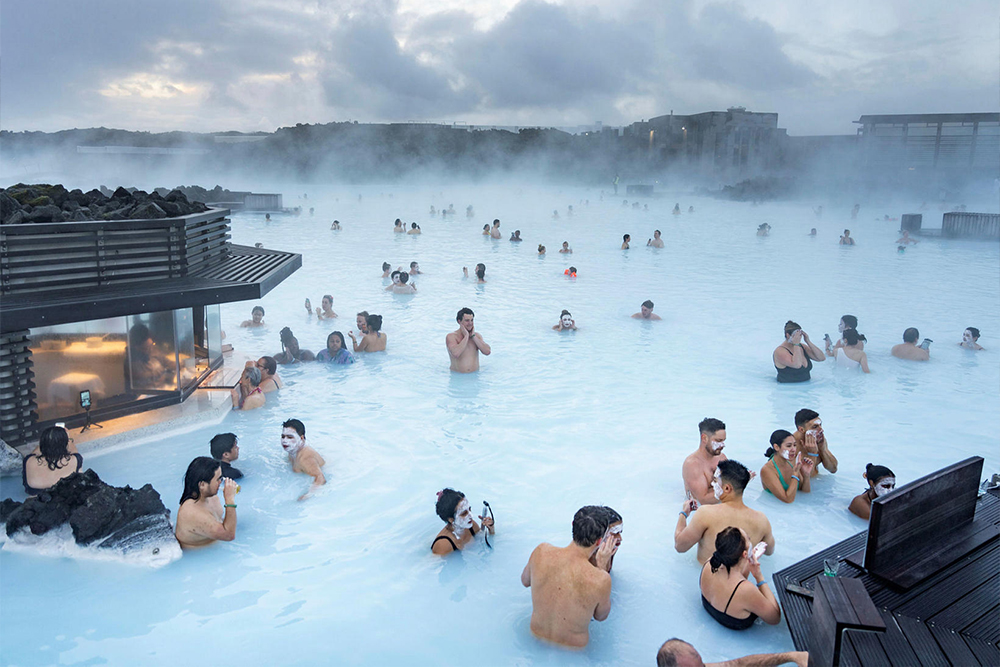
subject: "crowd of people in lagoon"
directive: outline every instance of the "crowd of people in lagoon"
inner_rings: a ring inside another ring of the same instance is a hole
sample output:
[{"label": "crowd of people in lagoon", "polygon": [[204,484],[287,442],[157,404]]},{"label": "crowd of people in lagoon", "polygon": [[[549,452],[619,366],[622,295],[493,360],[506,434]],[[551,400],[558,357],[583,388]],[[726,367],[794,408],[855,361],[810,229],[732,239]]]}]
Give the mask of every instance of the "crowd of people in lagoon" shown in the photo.
[{"label": "crowd of people in lagoon", "polygon": [[[699,443],[680,469],[686,497],[679,508],[673,546],[680,554],[696,547],[701,598],[706,614],[724,627],[739,631],[752,627],[758,619],[772,625],[780,622],[782,610],[761,569],[761,557],[775,553],[776,538],[764,513],[743,503],[744,491],[755,477],[767,493],[788,504],[821,482],[820,470],[836,474],[839,464],[828,443],[820,414],[806,407],[794,413],[794,430],[777,429],[770,435],[759,473],[725,455],[726,424],[717,418],[707,418],[698,423]],[[571,539],[565,548],[543,543],[531,552],[520,579],[532,592],[531,631],[538,637],[563,646],[582,647],[588,643],[590,620],[604,621],[611,612],[612,565],[623,541],[623,517],[608,506],[582,506],[572,518]],[[236,496],[243,473],[232,465],[239,457],[239,438],[234,433],[219,433],[208,444],[208,456],[196,457],[187,467],[174,532],[182,548],[191,549],[237,538]],[[360,311],[348,336],[333,330],[318,354],[302,348],[287,325],[279,331],[281,351],[247,363],[232,394],[234,409],[249,410],[264,406],[267,394],[283,388],[277,366],[307,362],[352,364],[355,354],[385,351],[387,342],[380,315]],[[870,373],[857,316],[845,315],[840,319],[836,343],[827,334],[821,349],[794,320],[784,323],[784,340],[772,354],[778,383],[808,382],[813,363],[833,358],[837,365]],[[495,535],[496,527],[488,503],[477,518],[463,492],[447,487],[436,494],[435,512],[445,524],[429,543],[431,552],[441,557],[461,551],[481,536]],[[63,425],[44,429],[37,448],[23,460],[23,484],[27,494],[38,495],[83,467],[83,459]],[[292,472],[306,475],[313,481],[298,500],[305,500],[326,483],[323,456],[306,442],[306,424],[292,417],[281,424],[280,443]],[[492,348],[475,328],[475,313],[467,306],[456,313],[457,328],[444,337],[452,372],[469,373],[479,370],[480,355],[489,356]],[[864,472],[865,490],[844,504],[851,513],[868,520],[873,500],[895,490],[896,477],[888,467],[869,463]],[[683,640],[669,639],[657,653],[657,665],[704,665],[697,651]],[[930,341],[910,326],[890,354],[911,361],[928,361]],[[740,657],[723,664],[731,666],[807,664],[809,656],[802,651]],[[407,272],[384,263],[382,277],[391,281],[385,289],[399,295],[417,292],[409,277],[422,273],[414,260]],[[307,315],[322,321],[338,319],[329,293],[315,310],[306,298]],[[958,346],[981,352],[979,329],[967,327]],[[553,330],[564,332],[579,330],[571,313],[563,309]],[[242,327],[265,327],[263,306],[256,305]],[[660,320],[650,299],[631,318],[652,321]],[[501,240],[500,220],[484,226],[482,234]],[[421,234],[415,222],[408,232],[398,218],[393,233]],[[474,272],[477,283],[485,283],[486,265],[479,263]],[[663,248],[660,230],[656,230],[646,246]],[[558,252],[573,254],[567,240]],[[625,234],[621,248],[627,251],[631,236]],[[509,241],[520,242],[520,230],[515,230]],[[765,222],[757,233],[764,236],[770,228]],[[441,210],[443,216],[455,214],[452,206]],[[899,243],[914,243],[905,232]],[[575,278],[575,266],[565,272]],[[475,216],[470,205],[466,217]]]}]

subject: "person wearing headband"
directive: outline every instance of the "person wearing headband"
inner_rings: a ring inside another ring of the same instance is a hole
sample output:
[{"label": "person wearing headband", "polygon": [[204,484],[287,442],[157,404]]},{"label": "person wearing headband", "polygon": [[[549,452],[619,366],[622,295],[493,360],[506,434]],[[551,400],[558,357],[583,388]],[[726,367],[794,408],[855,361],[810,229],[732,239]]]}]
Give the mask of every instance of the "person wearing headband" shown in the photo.
[{"label": "person wearing headband", "polygon": [[450,488],[446,488],[437,493],[436,512],[446,525],[442,528],[432,542],[431,549],[434,554],[443,556],[463,549],[470,544],[482,528],[486,528],[490,535],[495,534],[493,518],[484,516],[481,527],[475,520],[468,501],[463,493]]},{"label": "person wearing headband", "polygon": [[326,484],[326,479],[322,470],[325,460],[316,450],[306,444],[305,426],[299,419],[289,419],[282,424],[281,441],[281,446],[289,458],[294,473],[302,473],[313,477],[313,482],[308,490],[297,499],[301,501],[311,496],[313,492],[321,486]]},{"label": "person wearing headband", "polygon": [[895,489],[896,481],[894,473],[887,467],[868,463],[863,477],[868,481],[868,489],[864,492],[853,498],[849,506],[851,512],[862,519],[869,520],[873,500],[887,494]]}]

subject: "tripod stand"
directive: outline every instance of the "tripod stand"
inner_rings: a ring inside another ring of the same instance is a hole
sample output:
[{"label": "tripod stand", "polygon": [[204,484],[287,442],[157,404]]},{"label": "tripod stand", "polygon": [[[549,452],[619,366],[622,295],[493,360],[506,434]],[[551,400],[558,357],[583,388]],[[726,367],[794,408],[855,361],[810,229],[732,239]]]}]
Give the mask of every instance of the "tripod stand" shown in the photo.
[{"label": "tripod stand", "polygon": [[92,422],[90,413],[90,409],[89,405],[86,409],[86,421],[85,425],[80,432],[82,433],[92,428],[104,428],[100,423]]}]

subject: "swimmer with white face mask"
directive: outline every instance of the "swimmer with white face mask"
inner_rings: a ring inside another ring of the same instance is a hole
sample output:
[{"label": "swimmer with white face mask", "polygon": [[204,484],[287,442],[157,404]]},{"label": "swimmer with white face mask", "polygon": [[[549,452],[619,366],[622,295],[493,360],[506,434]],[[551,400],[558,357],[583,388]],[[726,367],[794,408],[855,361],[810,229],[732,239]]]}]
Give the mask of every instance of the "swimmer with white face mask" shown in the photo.
[{"label": "swimmer with white face mask", "polygon": [[561,312],[559,324],[553,325],[552,329],[556,331],[574,331],[578,329],[572,316],[568,310],[564,310]]},{"label": "swimmer with white face mask", "polygon": [[760,478],[765,491],[786,503],[792,503],[799,491],[810,492],[811,474],[816,461],[812,457],[804,456],[797,450],[795,438],[789,431],[778,429],[771,434],[770,445],[764,455],[769,459],[760,472]]},{"label": "swimmer with white face mask", "polygon": [[[608,522],[608,527],[601,542],[610,541],[614,542],[611,548],[611,555],[606,564],[606,571],[610,573],[613,566],[614,557],[620,547],[622,542],[623,520],[620,514],[612,508],[607,506],[601,507],[607,518]],[[590,562],[596,567],[600,567],[597,561],[597,551],[591,555]]]},{"label": "swimmer with white face mask", "polygon": [[482,532],[480,528],[486,528],[490,535],[495,534],[493,518],[489,517],[483,517],[481,527],[474,519],[470,505],[464,494],[451,488],[446,488],[437,493],[436,511],[438,515],[446,524],[433,540],[431,549],[434,554],[444,556],[456,551],[460,551],[470,544],[478,533]]},{"label": "swimmer with white face mask", "polygon": [[849,510],[858,517],[866,520],[870,519],[872,502],[877,498],[886,495],[894,490],[896,486],[896,479],[894,473],[887,467],[868,463],[863,477],[867,480],[869,488],[864,492],[855,497],[849,505]]}]

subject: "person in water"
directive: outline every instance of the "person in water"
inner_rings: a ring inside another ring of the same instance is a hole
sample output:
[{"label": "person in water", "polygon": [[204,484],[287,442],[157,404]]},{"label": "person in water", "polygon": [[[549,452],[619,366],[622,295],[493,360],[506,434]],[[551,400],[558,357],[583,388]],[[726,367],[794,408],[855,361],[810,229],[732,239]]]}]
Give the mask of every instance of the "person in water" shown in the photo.
[{"label": "person in water", "polygon": [[797,431],[793,434],[795,438],[798,452],[813,458],[816,464],[812,471],[811,476],[818,476],[820,464],[831,473],[836,473],[838,468],[838,461],[830,449],[822,425],[822,420],[817,412],[806,407],[796,412],[794,419]]},{"label": "person in water", "polygon": [[473,541],[475,536],[485,527],[490,535],[495,534],[493,519],[489,517],[482,517],[482,526],[476,523],[468,501],[463,493],[450,488],[446,488],[437,493],[436,511],[438,515],[446,524],[439,532],[432,542],[431,549],[434,554],[444,556],[457,551],[461,551]]},{"label": "person in water", "polygon": [[281,446],[288,456],[291,464],[293,473],[301,473],[312,477],[313,481],[308,490],[297,499],[301,501],[307,499],[319,487],[326,484],[326,479],[321,468],[326,464],[324,458],[314,449],[306,444],[305,427],[299,419],[289,419],[282,424],[281,439]]},{"label": "person in water", "polygon": [[808,667],[809,661],[809,653],[805,651],[795,651],[779,653],[761,654],[754,654],[716,663],[704,663],[698,651],[689,643],[681,639],[671,638],[660,647],[657,654],[657,667],[775,667],[789,663],[793,663],[799,667]]},{"label": "person in water", "polygon": [[854,239],[850,235],[850,229],[845,229],[843,234],[840,238],[839,245],[847,245],[851,246],[855,245]]},{"label": "person in water", "polygon": [[646,300],[641,304],[640,311],[630,316],[634,319],[641,319],[653,321],[658,321],[662,319],[661,317],[653,313],[654,303],[650,300]]},{"label": "person in water", "polygon": [[242,327],[249,328],[253,328],[266,326],[263,320],[265,313],[264,308],[259,305],[255,305],[251,312],[251,319],[243,321],[240,325]]},{"label": "person in water", "polygon": [[[764,554],[769,555],[774,552],[775,542],[770,523],[764,514],[745,505],[743,501],[743,493],[751,478],[749,470],[741,464],[732,460],[719,461],[712,484],[714,496],[719,504],[700,505],[693,499],[686,500],[682,505],[675,530],[675,548],[677,552],[684,553],[697,544],[697,561],[702,564],[709,560],[714,548],[716,536],[727,527],[734,526],[743,529],[752,544],[766,543]],[[691,522],[686,522],[691,515]]]},{"label": "person in water", "polygon": [[409,266],[410,270],[409,271],[409,275],[411,276],[415,275],[419,275],[423,273],[419,267],[418,262],[412,261]]},{"label": "person in water", "polygon": [[675,203],[675,207],[673,209],[672,213],[675,215],[679,215],[681,214],[681,210],[679,204],[680,203]]},{"label": "person in water", "polygon": [[810,492],[811,474],[815,466],[815,459],[799,453],[795,437],[788,431],[780,429],[773,432],[770,437],[770,445],[764,454],[768,460],[760,471],[761,482],[766,492],[786,503],[792,503],[799,491]]},{"label": "person in water", "polygon": [[391,272],[390,277],[391,281],[390,285],[386,286],[383,291],[393,291],[393,287],[400,285],[400,275],[402,271],[398,269]]},{"label": "person in water", "polygon": [[510,238],[511,243],[512,242],[522,242],[523,240],[520,235],[520,230],[515,230],[512,234]]},{"label": "person in water", "polygon": [[331,230],[341,230],[341,225],[338,220],[334,220],[331,225]]},{"label": "person in water", "polygon": [[623,237],[623,241],[621,247],[622,250],[629,249],[630,235],[628,234],[624,234]]},{"label": "person in water", "polygon": [[64,426],[52,426],[43,430],[39,438],[39,446],[22,460],[22,484],[28,496],[36,496],[48,490],[61,480],[83,469],[83,460]]},{"label": "person in water", "polygon": [[809,236],[814,237],[818,236],[817,235],[817,229],[815,228],[811,228],[809,235]]},{"label": "person in water", "polygon": [[242,472],[231,465],[231,463],[239,458],[239,454],[238,437],[232,433],[221,433],[214,436],[210,442],[210,451],[212,458],[219,462],[222,470],[222,478],[237,479],[244,477]]},{"label": "person in water", "polygon": [[490,234],[491,238],[498,240],[502,238],[502,234],[500,230],[500,220],[495,218]]},{"label": "person in water", "polygon": [[315,357],[311,351],[301,349],[296,338],[289,327],[284,327],[279,333],[282,346],[282,351],[272,356],[278,364],[293,364],[299,362],[313,361]]},{"label": "person in water", "polygon": [[[586,646],[589,640],[589,625],[591,620],[604,621],[611,611],[611,578],[608,572],[610,561],[617,543],[614,539],[605,539],[609,526],[609,514],[600,506],[585,506],[575,513],[572,525],[572,542],[565,547],[560,548],[544,542],[534,549],[521,575],[522,585],[531,589],[532,609],[530,629],[535,636],[560,645],[579,648]],[[590,563],[593,556],[596,566]]]},{"label": "person in water", "polygon": [[910,236],[909,230],[903,230],[902,235],[896,242],[897,244],[901,244],[904,246],[912,244],[917,244],[919,241],[915,239]]},{"label": "person in water", "polygon": [[853,329],[846,329],[843,333],[844,345],[836,349],[836,366],[854,369],[860,368],[864,373],[870,373],[867,360],[867,355],[863,348],[865,337]]},{"label": "person in water", "polygon": [[349,332],[349,337],[360,339],[367,333],[367,318],[369,314],[367,311],[362,311],[356,314],[356,325],[358,329],[356,332]]},{"label": "person in water", "polygon": [[864,492],[853,498],[849,506],[851,512],[862,519],[869,520],[873,500],[887,494],[895,489],[896,481],[894,473],[887,467],[868,463],[863,475],[869,486]]},{"label": "person in water", "polygon": [[482,235],[489,236],[491,235],[491,228],[489,224],[487,223],[488,224],[484,224]]},{"label": "person in water", "polygon": [[382,267],[383,273],[381,278],[390,278],[392,270],[391,264],[387,262],[383,262]]},{"label": "person in water", "polygon": [[354,357],[347,348],[345,339],[343,335],[340,331],[334,331],[328,335],[326,343],[326,348],[320,351],[316,356],[316,360],[320,362],[345,365],[354,363]]},{"label": "person in water", "polygon": [[982,351],[985,349],[977,343],[977,342],[981,335],[979,329],[975,327],[967,327],[963,333],[963,339],[958,345],[966,349],[977,351]]},{"label": "person in water", "polygon": [[718,499],[714,496],[712,483],[718,464],[727,458],[723,452],[727,435],[725,423],[715,418],[705,418],[698,425],[700,436],[699,447],[686,458],[682,466],[682,477],[687,497],[696,500],[698,504],[708,504],[717,503]]},{"label": "person in water", "polygon": [[[236,535],[237,521],[235,498],[238,485],[231,478],[222,478],[220,462],[213,458],[202,456],[194,459],[189,465],[185,474],[184,487],[176,517],[175,536],[181,547],[187,549],[205,546],[215,541],[233,541]],[[218,492],[221,485],[225,504],[219,503]]]},{"label": "person in water", "polygon": [[572,254],[573,252],[569,245],[568,241],[564,241],[560,250],[559,251],[560,254]]},{"label": "person in water", "polygon": [[396,294],[411,294],[416,293],[417,289],[415,285],[408,283],[409,275],[407,272],[400,271],[393,274],[393,283],[385,288],[385,291],[390,291]]},{"label": "person in water", "polygon": [[763,223],[758,226],[756,234],[759,237],[764,237],[768,236],[770,231],[771,227],[768,223]]},{"label": "person in water", "polygon": [[572,316],[568,310],[563,310],[561,313],[559,322],[551,328],[556,331],[574,331],[578,329]]},{"label": "person in water", "polygon": [[277,367],[277,362],[273,357],[267,356],[259,358],[256,362],[248,361],[246,365],[255,365],[261,372],[261,380],[260,387],[264,394],[279,390],[283,385],[280,378],[276,373]]},{"label": "person in water", "polygon": [[[754,547],[743,530],[732,525],[719,532],[715,539],[715,549],[708,563],[703,566],[700,577],[700,588],[703,607],[710,616],[721,625],[732,630],[745,630],[753,626],[758,617],[770,625],[777,625],[781,619],[780,605],[763,575]],[[745,585],[750,574],[756,579],[756,586]]]},{"label": "person in water", "polygon": [[560,218],[558,210],[553,210],[552,215],[552,219],[557,220]]},{"label": "person in water", "polygon": [[[850,315],[843,315],[838,324],[838,330],[840,337],[836,343],[831,346],[832,342],[828,334],[824,336],[825,342],[825,352],[827,357],[832,358],[836,357],[836,350],[846,344],[843,334],[847,329],[854,329],[856,332],[858,325],[858,320],[856,316]],[[863,349],[866,338],[859,334],[859,338],[861,342],[861,349]]]},{"label": "person in water", "polygon": [[775,349],[772,356],[774,365],[777,371],[777,382],[782,383],[794,383],[809,381],[813,361],[820,362],[826,358],[823,351],[812,343],[808,336],[796,322],[790,320],[785,323],[784,329],[785,341]]},{"label": "person in water", "polygon": [[[486,283],[485,278],[486,268],[484,263],[478,263],[475,268],[476,280],[477,284],[481,284]],[[468,272],[467,267],[463,267],[463,274],[465,278],[468,278]]]},{"label": "person in water", "polygon": [[387,342],[387,335],[381,332],[381,328],[383,319],[381,315],[370,314],[366,318],[367,331],[360,341],[356,340],[354,332],[347,333],[352,340],[353,352],[370,352],[385,351]]},{"label": "person in water", "polygon": [[405,233],[405,229],[404,225],[398,217],[394,222],[394,227],[393,229],[394,233]]},{"label": "person in water", "polygon": [[661,238],[661,234],[660,230],[654,230],[654,236],[652,239],[648,239],[647,246],[655,247],[660,248],[664,247],[664,243]]},{"label": "person in water", "polygon": [[408,235],[416,235],[421,234],[421,230],[419,226],[416,222],[412,222],[410,230],[406,231]]},{"label": "person in water", "polygon": [[[614,556],[615,556],[622,543],[622,534],[623,520],[620,514],[612,508],[607,506],[600,507],[607,516],[608,528],[603,539],[613,541],[611,556],[606,565],[606,571],[610,573],[613,567]],[[593,566],[598,567],[596,553],[590,557],[590,562]]]},{"label": "person in water", "polygon": [[315,309],[316,314],[319,319],[331,319],[339,317],[332,309],[332,295],[327,294],[322,297],[321,307]]},{"label": "person in water", "polygon": [[538,255],[543,257],[546,253],[546,249],[544,245],[540,244],[539,243],[538,250]]},{"label": "person in water", "polygon": [[918,346],[916,341],[920,338],[918,329],[914,327],[910,327],[905,330],[903,334],[903,343],[895,345],[891,349],[892,356],[905,360],[920,361],[929,361],[929,351],[926,346]]},{"label": "person in water", "polygon": [[255,365],[244,367],[239,383],[230,391],[234,410],[249,410],[263,407],[265,403],[265,396],[260,387],[262,377],[261,372]]},{"label": "person in water", "polygon": [[470,308],[464,307],[457,312],[456,319],[459,329],[446,335],[446,346],[450,359],[450,369],[456,372],[467,373],[479,370],[479,352],[487,356],[491,355],[491,348],[474,328],[474,313]]}]

